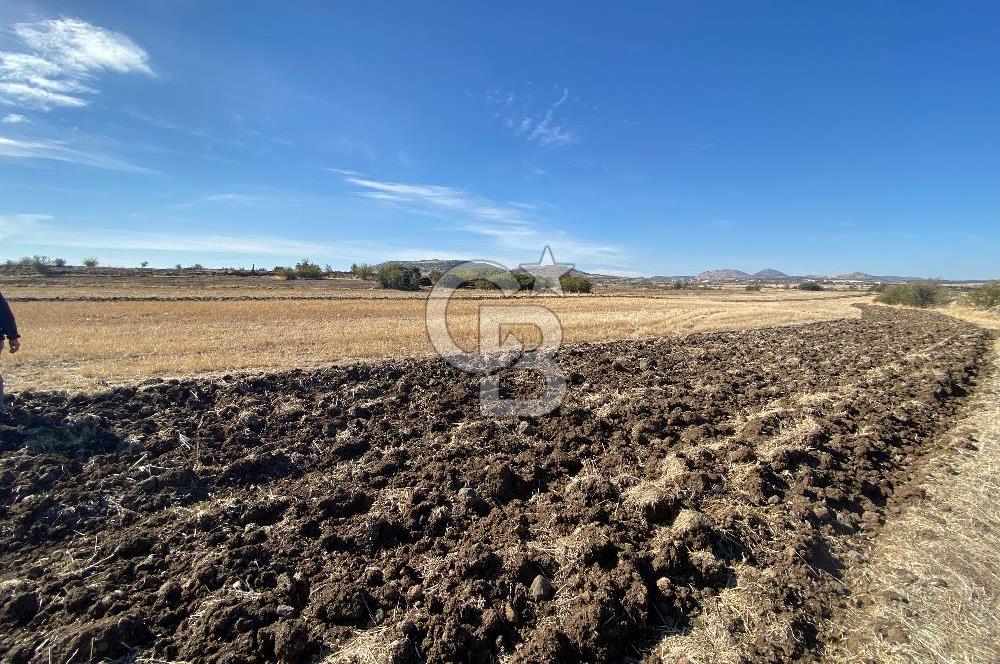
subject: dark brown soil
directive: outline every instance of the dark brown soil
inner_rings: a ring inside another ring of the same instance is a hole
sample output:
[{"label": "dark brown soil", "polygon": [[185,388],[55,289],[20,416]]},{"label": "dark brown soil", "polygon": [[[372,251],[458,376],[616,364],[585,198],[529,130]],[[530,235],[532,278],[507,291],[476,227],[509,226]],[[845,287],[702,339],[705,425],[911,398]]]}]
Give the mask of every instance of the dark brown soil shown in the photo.
[{"label": "dark brown soil", "polygon": [[826,608],[840,599],[841,543],[878,529],[887,502],[963,401],[987,348],[987,335],[971,325],[926,313],[867,308],[863,319],[763,330],[569,347],[559,357],[571,381],[567,401],[554,414],[533,420],[492,420],[478,414],[478,382],[438,361],[418,360],[207,381],[157,382],[89,396],[26,392],[13,399],[13,426],[0,426],[0,652],[4,662],[82,662],[141,657],[168,661],[305,662],[331,657],[398,662],[578,662],[650,658],[659,635],[688,625],[704,601],[736,581],[736,565],[769,570],[774,584],[762,590],[760,612],[789,614],[795,638],[755,644],[754,661],[808,659]]}]

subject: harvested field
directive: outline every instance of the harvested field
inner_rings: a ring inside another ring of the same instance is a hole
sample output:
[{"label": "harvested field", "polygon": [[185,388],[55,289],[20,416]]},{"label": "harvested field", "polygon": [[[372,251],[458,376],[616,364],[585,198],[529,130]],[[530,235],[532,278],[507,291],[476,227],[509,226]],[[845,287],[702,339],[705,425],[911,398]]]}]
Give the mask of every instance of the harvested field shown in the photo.
[{"label": "harvested field", "polygon": [[[432,350],[426,332],[423,298],[233,301],[13,302],[24,337],[20,354],[1,358],[8,389],[94,389],[156,377],[173,377],[251,369],[272,370],[319,366],[344,360],[373,359],[429,354]],[[835,294],[778,293],[768,294],[697,293],[650,298],[610,296],[550,298],[517,298],[517,303],[543,303],[561,316],[567,342],[645,337],[682,332],[769,326],[859,316],[852,304],[868,299]],[[479,301],[463,298],[452,303],[450,317],[456,338],[470,347],[475,344]]]},{"label": "harvested field", "polygon": [[391,291],[380,290],[377,283],[351,278],[330,278],[315,280],[282,280],[269,275],[253,276],[230,276],[213,273],[202,273],[125,270],[97,271],[93,274],[74,271],[45,275],[22,274],[18,275],[0,274],[0,289],[6,297],[23,300],[158,299],[184,298],[203,299],[259,298],[271,299],[294,298],[375,297],[390,295]]},{"label": "harvested field", "polygon": [[[244,377],[151,383],[89,396],[25,392],[13,399],[14,426],[0,428],[0,621],[0,649],[12,663],[129,658],[139,661],[513,662],[642,661],[786,661],[811,657],[822,646],[816,627],[847,591],[839,579],[861,542],[880,529],[887,501],[907,480],[915,459],[932,450],[974,382],[990,337],[971,324],[928,313],[866,308],[861,319],[650,340],[581,344],[563,349],[559,359],[571,381],[566,403],[549,417],[495,421],[478,415],[478,382],[437,360],[422,359]],[[532,383],[513,375],[508,389],[529,390]]]}]

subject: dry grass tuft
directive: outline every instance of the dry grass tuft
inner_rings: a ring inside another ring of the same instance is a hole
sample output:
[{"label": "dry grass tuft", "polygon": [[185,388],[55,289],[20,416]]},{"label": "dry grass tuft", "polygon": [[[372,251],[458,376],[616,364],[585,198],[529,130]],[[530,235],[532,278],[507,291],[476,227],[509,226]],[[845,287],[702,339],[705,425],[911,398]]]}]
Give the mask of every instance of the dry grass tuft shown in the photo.
[{"label": "dry grass tuft", "polygon": [[1000,662],[1000,550],[1000,513],[997,509],[997,497],[1000,493],[1000,377],[996,372],[1000,344],[994,346],[994,371],[982,382],[967,415],[951,432],[955,449],[936,460],[920,483],[928,497],[889,522],[871,551],[868,563],[847,576],[860,606],[829,630],[838,640],[824,653],[826,662]]},{"label": "dry grass tuft", "polygon": [[668,636],[658,646],[656,654],[661,662],[673,664],[677,662],[692,664],[743,664],[750,661],[748,644],[788,642],[795,637],[789,615],[779,615],[761,610],[761,598],[767,595],[767,587],[774,582],[765,577],[766,572],[747,564],[737,564],[734,569],[737,582],[733,587],[724,589],[716,596],[707,601],[700,616],[695,619],[691,630]]},{"label": "dry grass tuft", "polygon": [[321,664],[387,664],[393,660],[397,653],[406,647],[407,642],[403,639],[392,633],[388,627],[378,627],[368,630],[358,630],[353,638],[342,648],[321,660]]}]

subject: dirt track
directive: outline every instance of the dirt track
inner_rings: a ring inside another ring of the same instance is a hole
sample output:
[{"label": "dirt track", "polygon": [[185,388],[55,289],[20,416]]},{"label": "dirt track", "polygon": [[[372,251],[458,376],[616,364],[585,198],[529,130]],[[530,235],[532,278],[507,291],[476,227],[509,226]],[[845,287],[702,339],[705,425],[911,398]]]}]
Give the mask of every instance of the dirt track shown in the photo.
[{"label": "dirt track", "polygon": [[786,637],[751,643],[746,657],[758,662],[805,658],[818,646],[815,627],[843,587],[837,583],[851,541],[879,529],[886,500],[907,477],[910,461],[932,447],[973,381],[989,339],[979,328],[933,314],[867,309],[864,319],[660,340],[572,346],[560,355],[572,383],[566,403],[555,414],[535,420],[493,421],[478,416],[477,382],[437,361],[420,360],[222,380],[158,383],[91,396],[21,393],[14,402],[15,427],[0,428],[0,648],[10,662],[78,662],[139,655],[167,660],[246,662],[366,659],[371,654],[393,662],[658,660],[663,634],[688,628],[708,600],[752,570],[765,579],[756,609],[781,619]]}]

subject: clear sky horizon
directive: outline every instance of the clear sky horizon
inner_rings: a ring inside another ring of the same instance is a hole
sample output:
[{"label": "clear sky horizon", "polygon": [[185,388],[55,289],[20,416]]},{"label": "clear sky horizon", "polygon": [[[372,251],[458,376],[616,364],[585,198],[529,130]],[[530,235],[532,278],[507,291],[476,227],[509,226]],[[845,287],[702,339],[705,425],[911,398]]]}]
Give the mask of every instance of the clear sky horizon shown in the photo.
[{"label": "clear sky horizon", "polygon": [[353,262],[437,258],[488,259],[512,266],[535,259],[550,244],[556,259],[593,272],[672,276],[719,268],[825,274],[850,272],[964,279],[1000,277],[1000,5],[989,2],[799,3],[653,2],[614,7],[605,3],[310,3],[7,1],[0,5],[0,260],[36,254],[121,265],[271,266],[309,259],[343,269]]}]

